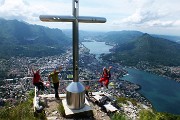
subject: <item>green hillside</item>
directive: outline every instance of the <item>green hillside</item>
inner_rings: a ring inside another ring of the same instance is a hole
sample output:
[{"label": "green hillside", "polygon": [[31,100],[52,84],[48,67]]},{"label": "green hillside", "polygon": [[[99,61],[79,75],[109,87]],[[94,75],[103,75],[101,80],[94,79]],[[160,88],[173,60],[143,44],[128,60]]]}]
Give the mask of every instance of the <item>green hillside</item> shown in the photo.
[{"label": "green hillside", "polygon": [[116,47],[117,48],[113,50],[113,53],[103,57],[105,58],[103,59],[110,60],[121,63],[125,65],[135,65],[139,62],[142,61],[146,61],[150,63],[152,65],[160,65],[175,66],[179,66],[180,64],[180,44],[165,39],[153,37],[148,34],[143,34],[143,35],[136,39],[135,41],[123,44]]},{"label": "green hillside", "polygon": [[12,56],[28,56],[33,57],[44,56],[60,54],[64,52],[70,45],[71,47],[71,42],[70,38],[66,37],[61,30],[57,29],[51,29],[49,28],[36,25],[31,25],[27,23],[18,21],[16,20],[8,20],[0,19],[0,57],[3,58],[8,58]]}]

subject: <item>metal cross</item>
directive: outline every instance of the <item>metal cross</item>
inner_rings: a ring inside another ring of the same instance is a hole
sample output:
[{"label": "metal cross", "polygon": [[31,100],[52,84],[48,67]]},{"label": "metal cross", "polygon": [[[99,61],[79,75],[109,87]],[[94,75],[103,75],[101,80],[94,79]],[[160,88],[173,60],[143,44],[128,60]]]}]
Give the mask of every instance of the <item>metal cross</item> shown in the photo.
[{"label": "metal cross", "polygon": [[78,69],[79,57],[79,27],[78,23],[80,22],[83,23],[104,23],[106,22],[106,18],[100,17],[81,16],[79,16],[79,0],[72,0],[72,5],[73,11],[72,11],[73,16],[67,16],[51,15],[40,15],[40,20],[46,22],[73,22],[73,30],[72,28],[73,32],[73,82],[78,82],[79,80],[79,73]]}]

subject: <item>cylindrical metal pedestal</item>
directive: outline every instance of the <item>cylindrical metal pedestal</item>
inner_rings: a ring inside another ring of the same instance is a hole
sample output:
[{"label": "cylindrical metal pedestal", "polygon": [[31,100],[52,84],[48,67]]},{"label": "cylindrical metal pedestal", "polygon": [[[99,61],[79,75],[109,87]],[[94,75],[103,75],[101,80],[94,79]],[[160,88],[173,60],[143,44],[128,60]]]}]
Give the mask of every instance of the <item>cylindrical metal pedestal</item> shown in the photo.
[{"label": "cylindrical metal pedestal", "polygon": [[77,110],[83,108],[85,105],[85,89],[83,85],[79,82],[73,82],[71,83],[70,83],[66,89],[67,90],[66,94],[66,98],[67,104],[70,109],[75,109]]}]

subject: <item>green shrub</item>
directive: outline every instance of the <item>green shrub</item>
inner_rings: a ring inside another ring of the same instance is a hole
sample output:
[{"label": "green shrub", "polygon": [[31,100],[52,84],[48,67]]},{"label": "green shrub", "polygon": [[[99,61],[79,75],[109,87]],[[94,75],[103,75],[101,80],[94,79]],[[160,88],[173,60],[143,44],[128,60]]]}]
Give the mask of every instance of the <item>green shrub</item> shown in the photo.
[{"label": "green shrub", "polygon": [[119,97],[118,96],[117,101],[124,104],[127,104],[127,99],[124,97]]},{"label": "green shrub", "polygon": [[149,110],[141,110],[140,113],[140,120],[180,120],[180,116],[178,115],[176,115],[168,113],[156,112],[152,112]]},{"label": "green shrub", "polygon": [[35,97],[33,96],[35,95],[34,90],[30,90],[32,91],[29,91],[29,97],[31,98]]},{"label": "green shrub", "polygon": [[124,114],[120,113],[116,113],[112,115],[114,116],[111,117],[111,120],[127,120],[127,118]]},{"label": "green shrub", "polygon": [[167,113],[157,112],[156,115],[156,120],[180,120],[180,116],[179,115],[175,115]]},{"label": "green shrub", "polygon": [[34,118],[32,106],[30,105],[29,101],[25,101],[27,102],[22,103],[15,107],[9,108],[7,107],[0,110],[0,115],[2,120],[39,120],[36,118]]},{"label": "green shrub", "polygon": [[149,110],[142,109],[144,110],[141,110],[139,114],[140,118],[140,120],[155,120],[155,116],[156,116],[154,113]]},{"label": "green shrub", "polygon": [[130,102],[135,106],[137,106],[137,101],[133,99],[130,99]]},{"label": "green shrub", "polygon": [[33,104],[33,95],[31,94],[27,100],[25,102],[21,103],[14,107],[9,107],[7,106],[1,109],[0,110],[0,119],[3,120],[40,120],[38,119],[42,120],[46,120],[46,117],[44,113],[37,114],[39,115],[36,117],[34,117],[34,112],[32,108]]}]

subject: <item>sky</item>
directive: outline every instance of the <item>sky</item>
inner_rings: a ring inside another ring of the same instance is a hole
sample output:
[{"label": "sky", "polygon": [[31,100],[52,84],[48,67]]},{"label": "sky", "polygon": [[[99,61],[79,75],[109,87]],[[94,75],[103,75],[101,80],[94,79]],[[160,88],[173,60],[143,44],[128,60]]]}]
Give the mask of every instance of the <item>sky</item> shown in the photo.
[{"label": "sky", "polygon": [[[94,31],[112,31],[131,30],[135,30],[151,34],[174,35],[180,36],[180,0],[79,0],[79,16],[86,16],[105,17],[108,21],[105,23],[79,23],[79,30]],[[72,0],[0,0],[0,17],[9,20],[16,19],[20,21],[24,21],[31,24],[35,24],[45,26],[52,28],[67,29],[72,29],[72,23],[58,22],[43,22],[39,20],[39,15],[72,15]]]}]

